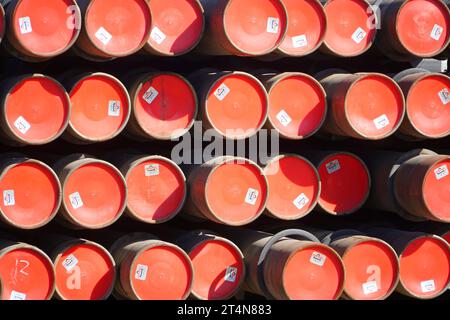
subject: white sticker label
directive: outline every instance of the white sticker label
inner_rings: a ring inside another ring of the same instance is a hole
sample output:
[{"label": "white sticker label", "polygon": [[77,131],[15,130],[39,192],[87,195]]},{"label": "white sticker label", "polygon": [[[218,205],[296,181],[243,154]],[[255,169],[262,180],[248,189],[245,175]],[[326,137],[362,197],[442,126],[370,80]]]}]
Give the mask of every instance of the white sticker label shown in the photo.
[{"label": "white sticker label", "polygon": [[156,99],[159,94],[159,93],[155,88],[151,87],[144,93],[143,98],[148,104],[150,104]]},{"label": "white sticker label", "polygon": [[15,197],[14,190],[4,190],[3,193],[3,201],[5,206],[14,206],[15,204]]},{"label": "white sticker label", "polygon": [[22,134],[26,134],[29,130],[31,127],[30,123],[24,118],[21,116],[19,116],[14,123],[14,125]]},{"label": "white sticker label", "polygon": [[373,120],[374,123],[376,128],[379,130],[383,129],[384,128],[390,124],[388,117],[384,114],[379,117]]},{"label": "white sticker label", "polygon": [[95,34],[95,37],[99,40],[105,45],[106,45],[111,41],[112,37],[112,36],[107,30],[102,27],[100,27]]},{"label": "white sticker label", "polygon": [[327,166],[326,167],[328,174],[331,174],[340,170],[341,169],[340,164],[338,160],[334,160],[325,165]]},{"label": "white sticker label", "polygon": [[159,175],[160,171],[160,167],[159,164],[150,164],[145,166],[145,176],[147,177],[151,176],[155,176]]},{"label": "white sticker label", "polygon": [[166,38],[166,36],[159,28],[155,26],[152,30],[151,33],[150,37],[158,44],[162,44]]},{"label": "white sticker label", "polygon": [[361,27],[358,27],[354,33],[353,33],[351,37],[355,43],[359,44],[363,41],[367,34]]},{"label": "white sticker label", "polygon": [[450,102],[450,93],[448,89],[446,88],[445,88],[438,93],[438,94],[443,104],[446,105]]},{"label": "white sticker label", "polygon": [[435,40],[438,41],[443,33],[444,29],[443,27],[437,24],[435,24],[431,32],[430,37]]},{"label": "white sticker label", "polygon": [[10,300],[26,300],[26,294],[24,293],[18,292],[13,290],[11,291]]},{"label": "white sticker label", "polygon": [[69,197],[71,204],[74,209],[79,209],[77,208],[83,207],[83,202],[79,193],[80,192],[76,192],[70,195],[69,196]]},{"label": "white sticker label", "polygon": [[362,287],[364,295],[367,295],[375,293],[379,291],[379,289],[376,281],[372,281],[364,283],[363,282]]},{"label": "white sticker label", "polygon": [[313,264],[317,265],[321,267],[323,266],[326,260],[326,256],[322,254],[317,252],[313,252],[312,256],[311,254],[310,262]]},{"label": "white sticker label", "polygon": [[32,31],[32,29],[30,17],[21,17],[23,18],[19,18],[19,22],[20,32],[23,34],[31,33]]},{"label": "white sticker label", "polygon": [[425,281],[421,282],[421,289],[423,293],[425,293],[432,292],[436,290],[435,283],[435,281],[433,280],[427,280],[429,281]]},{"label": "white sticker label", "polygon": [[285,110],[281,110],[277,115],[276,117],[281,124],[285,127],[286,127],[292,122],[292,118],[289,116]]},{"label": "white sticker label", "polygon": [[148,267],[149,266],[145,265],[138,264],[136,270],[135,275],[135,279],[143,281],[145,281],[147,277]]},{"label": "white sticker label", "polygon": [[72,254],[71,254],[65,258],[62,263],[63,267],[69,272],[73,270],[73,268],[75,268],[78,263],[78,259]]},{"label": "white sticker label", "polygon": [[259,191],[251,188],[249,188],[245,198],[245,202],[252,205],[255,205],[259,195]]},{"label": "white sticker label", "polygon": [[225,277],[225,281],[234,283],[236,281],[237,275],[237,268],[233,267],[228,267],[226,270]]},{"label": "white sticker label", "polygon": [[446,58],[445,60],[441,60],[441,71],[439,72],[444,73],[448,71],[448,61]]},{"label": "white sticker label", "polygon": [[120,116],[120,113],[121,105],[120,101],[118,101],[110,100],[108,104],[108,116],[112,116],[116,117]]},{"label": "white sticker label", "polygon": [[278,18],[270,17],[269,17],[267,21],[267,32],[270,33],[274,33],[274,34],[278,33],[279,29],[280,21]]},{"label": "white sticker label", "polygon": [[434,170],[435,175],[437,180],[440,180],[449,175],[449,170],[447,166],[448,165],[443,165]]},{"label": "white sticker label", "polygon": [[220,85],[214,93],[214,94],[220,101],[224,100],[226,96],[230,93],[230,90],[224,83]]},{"label": "white sticker label", "polygon": [[307,40],[306,35],[302,34],[303,35],[300,35],[292,37],[292,43],[294,48],[299,48],[307,46],[308,44]]},{"label": "white sticker label", "polygon": [[303,193],[302,193],[293,201],[294,205],[300,210],[304,208],[310,201],[310,199]]}]

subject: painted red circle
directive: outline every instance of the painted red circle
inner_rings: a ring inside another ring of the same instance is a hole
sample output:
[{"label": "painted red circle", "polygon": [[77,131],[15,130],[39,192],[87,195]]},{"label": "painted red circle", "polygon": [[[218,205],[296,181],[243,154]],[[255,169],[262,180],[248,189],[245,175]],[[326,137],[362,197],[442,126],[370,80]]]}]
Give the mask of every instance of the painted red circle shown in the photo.
[{"label": "painted red circle", "polygon": [[[55,262],[56,285],[59,293],[65,300],[95,300],[106,299],[112,288],[114,286],[115,272],[114,262],[106,250],[98,246],[87,243],[74,245],[62,253]],[[65,259],[70,259],[77,262],[72,264],[64,265]]]},{"label": "painted red circle", "polygon": [[[107,75],[95,74],[94,75],[86,77],[79,81],[71,91],[70,96],[72,103],[72,111],[70,124],[74,130],[87,139],[97,141],[101,141],[109,139],[119,133],[127,120],[130,111],[128,93],[119,81]],[[114,109],[112,105],[119,106],[119,109]]]},{"label": "painted red circle", "polygon": [[107,225],[115,221],[122,213],[126,196],[126,187],[122,177],[116,169],[107,164],[94,162],[80,166],[67,177],[63,192],[63,200],[68,211],[73,218],[84,225],[94,228],[100,226]]},{"label": "painted red circle", "polygon": [[[148,249],[138,255],[131,267],[131,279],[134,290],[138,297],[143,300],[179,300],[184,298],[190,289],[193,278],[190,261],[182,251],[173,247],[163,246],[157,246]],[[139,267],[140,276],[136,278],[135,273]]]},{"label": "painted red circle", "polygon": [[150,159],[141,162],[130,170],[127,175],[126,179],[128,191],[127,206],[137,217],[145,221],[157,222],[164,221],[171,218],[180,208],[184,201],[186,194],[186,184],[185,179],[179,168],[173,163],[160,159]]},{"label": "painted red circle", "polygon": [[62,86],[55,81],[49,78],[40,76],[29,76],[19,82],[12,88],[7,97],[5,103],[5,116],[9,126],[15,135],[24,141],[34,144],[42,144],[56,139],[62,132],[66,128],[69,115],[70,104],[66,92]]},{"label": "painted red circle", "polygon": [[361,242],[347,250],[343,258],[346,271],[345,291],[352,299],[359,300],[371,300],[384,299],[390,294],[397,283],[398,275],[398,265],[397,256],[391,247],[380,241],[369,240]]},{"label": "painted red circle", "polygon": [[86,31],[90,40],[99,48],[111,55],[116,56],[123,56],[131,54],[137,51],[143,44],[147,42],[149,36],[151,23],[151,15],[148,3],[144,0],[94,0],[91,1],[84,20]]},{"label": "painted red circle", "polygon": [[363,0],[331,0],[326,3],[324,7],[327,19],[327,29],[324,41],[328,48],[335,53],[342,56],[354,56],[364,53],[374,40],[376,33],[376,26],[372,11],[369,4]]},{"label": "painted red circle", "polygon": [[315,0],[283,0],[283,4],[285,5],[288,15],[288,26],[286,35],[279,48],[283,52],[290,55],[299,56],[305,55],[312,52],[320,45],[325,35],[327,22],[324,10],[319,1]]},{"label": "painted red circle", "polygon": [[187,81],[179,76],[168,74],[159,74],[144,82],[134,101],[134,110],[135,116],[141,128],[151,136],[156,138],[167,139],[184,134],[190,127],[195,119],[197,107],[196,93],[188,83]]},{"label": "painted red circle", "polygon": [[[299,249],[292,255],[284,267],[282,282],[283,286],[288,297],[292,300],[333,300],[339,298],[342,288],[344,280],[344,267],[341,260],[338,255],[328,248],[323,246],[316,245],[312,245],[305,248]],[[323,265],[321,266],[311,262],[312,255],[320,254],[324,260]]]},{"label": "painted red circle", "polygon": [[431,237],[422,237],[413,241],[405,248],[400,257],[400,278],[403,285],[408,291],[422,298],[432,297],[445,290],[449,284],[450,274],[450,251],[447,242]]},{"label": "painted red circle", "polygon": [[267,209],[274,215],[282,219],[297,219],[302,217],[309,213],[316,205],[320,191],[320,181],[316,169],[307,161],[299,157],[290,156],[286,156],[269,163],[264,170],[268,182],[269,192],[267,203]]},{"label": "painted red circle", "polygon": [[241,279],[244,275],[244,271],[245,267],[242,255],[237,248],[222,240],[214,239],[216,240],[208,240],[195,247],[189,254],[194,270],[194,280],[192,292],[203,299],[208,300],[222,300],[234,294],[238,290],[241,283]]},{"label": "painted red circle", "polygon": [[48,258],[38,251],[28,248],[17,248],[8,252],[0,258],[0,275],[2,279],[3,290],[2,293],[2,300],[44,300],[49,299],[54,287],[54,278],[53,267]]},{"label": "painted red circle", "polygon": [[206,185],[205,196],[211,210],[218,219],[228,224],[239,225],[246,223],[257,218],[262,212],[265,206],[267,194],[267,183],[260,170],[257,166],[249,163],[240,163],[236,161],[229,161],[220,165],[210,174]]},{"label": "painted red circle", "polygon": [[19,227],[27,228],[31,228],[45,224],[50,221],[53,217],[60,204],[60,195],[61,191],[59,183],[55,175],[49,168],[38,163],[29,162],[16,165],[4,172],[0,182],[0,187],[3,201],[0,202],[0,207],[4,215],[14,224]]},{"label": "painted red circle", "polygon": [[423,196],[425,203],[433,215],[434,216],[444,221],[450,221],[450,159],[446,159],[435,164],[428,172],[423,183]]},{"label": "painted red circle", "polygon": [[423,134],[432,138],[445,136],[450,134],[450,78],[444,75],[426,75],[412,85],[408,93],[407,100],[407,114],[413,126]]},{"label": "painted red circle", "polygon": [[237,139],[250,136],[256,133],[265,122],[268,109],[266,93],[260,82],[248,75],[244,74],[231,74],[223,77],[210,89],[206,102],[206,110],[207,116],[214,128],[224,135],[228,137]]},{"label": "painted red circle", "polygon": [[11,23],[17,38],[21,45],[27,50],[36,55],[41,55],[45,57],[52,56],[66,51],[71,45],[78,35],[78,31],[73,20],[80,20],[80,16],[74,8],[76,2],[72,0],[54,0],[50,1],[32,0],[20,0],[17,5],[13,14]]},{"label": "painted red circle", "polygon": [[202,36],[204,21],[203,9],[197,0],[153,0],[149,2],[152,15],[152,31],[148,43],[156,50],[167,55],[177,55],[191,50],[198,42]]},{"label": "painted red circle", "polygon": [[354,211],[361,207],[365,202],[370,190],[370,177],[367,169],[361,160],[354,156],[349,154],[338,154],[328,156],[319,167],[318,170],[322,186],[321,194],[319,200],[319,204],[326,212],[336,215],[340,215],[349,213]]},{"label": "painted red circle", "polygon": [[224,29],[226,34],[233,45],[245,54],[254,55],[259,55],[268,53],[274,50],[282,40],[286,29],[286,12],[282,4],[279,0],[230,0],[224,14]]},{"label": "painted red circle", "polygon": [[269,119],[273,126],[288,138],[297,139],[308,137],[317,131],[321,126],[325,118],[327,110],[326,95],[321,85],[309,77],[302,75],[290,75],[275,83],[269,93]]},{"label": "painted red circle", "polygon": [[393,134],[398,127],[402,120],[405,112],[405,105],[403,93],[393,80],[384,76],[378,75],[369,75],[361,78],[354,83],[348,91],[345,101],[347,118],[356,131],[369,139],[377,139],[384,138],[389,135]]},{"label": "painted red circle", "polygon": [[396,31],[401,43],[405,46],[407,50],[418,56],[431,56],[436,54],[442,50],[447,43],[449,37],[450,19],[449,11],[443,2],[434,0],[408,0],[403,4],[398,13],[396,21]]}]

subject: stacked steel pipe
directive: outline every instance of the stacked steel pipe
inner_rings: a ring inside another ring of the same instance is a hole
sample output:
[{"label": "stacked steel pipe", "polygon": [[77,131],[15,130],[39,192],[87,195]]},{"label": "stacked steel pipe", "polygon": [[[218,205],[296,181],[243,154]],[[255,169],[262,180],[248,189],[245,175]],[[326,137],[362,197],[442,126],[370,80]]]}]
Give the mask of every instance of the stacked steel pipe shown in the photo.
[{"label": "stacked steel pipe", "polygon": [[[450,12],[443,0],[386,0],[379,3],[369,0],[0,0],[0,38],[2,45],[0,100],[0,300],[111,300],[214,300],[241,299],[251,294],[270,300],[381,300],[394,298],[394,292],[415,299],[432,299],[446,294],[450,283],[450,147],[450,77],[416,61],[425,58],[448,59],[450,36]],[[205,141],[243,147],[244,155],[214,150],[206,160]],[[280,151],[263,160],[260,153],[269,143],[260,136],[268,129],[278,140]],[[170,156],[179,140],[184,152],[203,156],[201,163],[183,163]],[[204,141],[189,143],[203,135]],[[251,149],[261,156],[255,161]],[[420,67],[408,69],[408,62]]]}]

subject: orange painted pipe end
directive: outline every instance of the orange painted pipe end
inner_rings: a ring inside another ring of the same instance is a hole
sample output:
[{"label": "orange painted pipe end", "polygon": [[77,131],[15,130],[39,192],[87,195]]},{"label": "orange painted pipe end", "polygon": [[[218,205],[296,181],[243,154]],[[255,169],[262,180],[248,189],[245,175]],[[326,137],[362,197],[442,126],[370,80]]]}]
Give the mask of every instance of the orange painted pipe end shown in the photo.
[{"label": "orange painted pipe end", "polygon": [[140,252],[134,260],[131,266],[131,270],[139,270],[139,273],[131,272],[131,285],[135,293],[140,300],[183,300],[189,295],[194,277],[193,275],[191,262],[188,256],[182,250],[172,246],[159,245],[152,247]]},{"label": "orange painted pipe end", "polygon": [[95,161],[83,165],[73,170],[68,176],[63,187],[63,204],[72,219],[79,224],[88,228],[95,228],[108,226],[116,221],[122,214],[126,205],[127,191],[126,185],[124,179],[118,170],[112,166],[102,161]]},{"label": "orange painted pipe end", "polygon": [[288,25],[286,35],[278,50],[283,53],[290,56],[304,56],[313,52],[323,43],[327,27],[327,20],[323,6],[316,0],[283,0],[288,16]]},{"label": "orange painted pipe end", "polygon": [[100,300],[105,299],[111,294],[114,284],[116,272],[115,271],[115,263],[113,259],[106,249],[98,245],[87,242],[73,245],[56,257],[55,262],[56,290],[58,294],[62,299],[69,300]]},{"label": "orange painted pipe end", "polygon": [[440,221],[450,221],[450,199],[448,195],[450,188],[450,157],[449,157],[434,164],[427,172],[423,181],[422,187],[423,197],[426,206],[431,214]]},{"label": "orange painted pipe end", "polygon": [[291,155],[280,156],[270,161],[264,169],[264,173],[268,181],[269,189],[269,193],[266,207],[269,213],[275,217],[285,220],[292,220],[302,218],[311,212],[316,206],[320,193],[321,185],[318,173],[314,166],[310,162],[303,158]]},{"label": "orange painted pipe end", "polygon": [[345,153],[336,153],[323,160],[319,166],[318,170],[322,186],[321,192],[319,200],[319,204],[323,210],[333,215],[343,215],[355,212],[364,205],[369,195],[371,185],[369,172],[363,161],[354,155]]},{"label": "orange painted pipe end", "polygon": [[272,52],[280,45],[284,38],[287,27],[287,17],[286,10],[282,2],[278,0],[231,0],[228,3],[224,13],[223,22],[223,26],[225,34],[232,46],[245,55],[263,55]]},{"label": "orange painted pipe end", "polygon": [[33,229],[41,227],[51,221],[57,213],[61,203],[61,187],[58,179],[54,172],[47,166],[40,162],[34,161],[29,161],[22,163],[13,165],[5,169],[0,178],[0,189],[2,193],[2,200],[0,203],[0,207],[3,217],[10,224],[16,227],[24,229]]},{"label": "orange painted pipe end", "polygon": [[423,57],[431,57],[443,51],[449,43],[450,39],[450,12],[446,5],[443,1],[435,0],[413,0],[404,2],[397,13],[396,19],[395,30],[401,45],[409,52],[416,56]]},{"label": "orange painted pipe end", "polygon": [[326,117],[327,109],[326,94],[320,83],[311,77],[303,74],[293,74],[285,76],[273,84],[268,94],[269,100],[269,113],[268,118],[273,127],[277,129],[283,137],[290,139],[303,139],[311,136],[319,130],[324,122]]},{"label": "orange painted pipe end", "polygon": [[389,245],[382,241],[371,240],[363,241],[348,249],[343,257],[346,272],[345,293],[354,300],[382,300],[388,297],[395,289],[397,285],[399,277],[399,273],[398,258],[395,252]]},{"label": "orange painted pipe end", "polygon": [[364,0],[329,0],[324,6],[327,19],[327,29],[324,40],[325,47],[334,54],[339,56],[350,57],[360,55],[365,52],[371,47],[376,35],[376,24],[372,26],[371,22],[375,22],[373,18],[373,12],[368,2]]},{"label": "orange painted pipe end", "polygon": [[323,86],[325,87],[330,99],[328,116],[324,129],[336,135],[351,137],[364,140],[378,140],[386,138],[395,133],[399,128],[405,116],[405,99],[402,91],[399,85],[391,78],[385,75],[378,73],[357,73],[352,75],[345,73],[343,74],[336,74],[326,77],[322,81]]},{"label": "orange painted pipe end", "polygon": [[414,240],[407,245],[400,256],[400,280],[404,289],[414,296],[423,299],[430,299],[435,297],[447,290],[450,280],[450,254],[449,245],[442,239],[435,236],[424,236]]},{"label": "orange painted pipe end", "polygon": [[80,31],[76,26],[76,21],[80,21],[80,11],[75,1],[70,0],[37,1],[35,0],[20,0],[17,3],[11,16],[10,27],[15,39],[24,50],[34,56],[46,58],[50,58],[61,54],[69,49],[77,39]]},{"label": "orange painted pipe end", "polygon": [[450,78],[444,75],[434,74],[432,75],[426,75],[414,82],[408,92],[406,99],[406,113],[413,127],[424,136],[432,138],[439,138],[444,137],[450,134],[450,108],[447,107],[450,102],[449,94],[450,90]]},{"label": "orange painted pipe end", "polygon": [[221,300],[230,298],[239,290],[244,280],[245,274],[245,267],[242,253],[235,245],[230,242],[218,239],[208,240],[202,242],[193,249],[189,254],[192,261],[194,272],[194,281],[192,290],[192,294],[196,297],[203,300]]},{"label": "orange painted pipe end", "polygon": [[99,73],[95,73],[86,76],[78,81],[69,93],[72,104],[72,109],[69,126],[75,133],[79,137],[83,140],[94,142],[106,141],[111,139],[118,135],[125,127],[130,116],[130,100],[128,92],[122,83],[117,79],[107,74]]},{"label": "orange painted pipe end", "polygon": [[304,248],[294,251],[291,255],[283,270],[283,275],[281,280],[286,294],[290,300],[335,300],[340,297],[344,287],[345,275],[345,270],[342,260],[336,252],[330,248],[323,245],[313,244]]},{"label": "orange painted pipe end", "polygon": [[360,135],[369,139],[380,139],[385,138],[393,134],[400,126],[405,114],[405,103],[403,94],[400,88],[391,78],[378,74],[367,74],[356,81],[349,89],[346,95],[345,101],[347,107],[346,111],[348,120],[355,131]]},{"label": "orange painted pipe end", "polygon": [[198,103],[195,91],[187,80],[178,75],[167,73],[162,73],[154,76],[142,83],[134,98],[133,106],[134,110],[134,115],[140,127],[151,137],[158,139],[169,140],[175,137],[183,136],[193,125],[197,115],[197,107]]},{"label": "orange painted pipe end", "polygon": [[58,138],[67,127],[70,115],[70,101],[67,93],[63,87],[53,79],[39,74],[35,74],[23,78],[14,85],[9,92],[4,103],[5,112],[4,116],[10,132],[18,140],[24,144],[31,144],[36,145],[48,143]]},{"label": "orange painted pipe end", "polygon": [[203,35],[205,24],[204,10],[201,4],[198,0],[151,0],[149,4],[152,15],[152,23],[150,37],[147,44],[151,49],[162,55],[173,56],[184,54],[192,50],[200,41]]},{"label": "orange painted pipe end", "polygon": [[91,43],[96,50],[112,57],[121,57],[133,54],[142,48],[149,39],[151,26],[151,14],[148,2],[145,0],[130,0],[126,1],[120,0],[110,0],[106,1],[98,0],[92,0],[89,5],[84,16],[84,22],[86,33]]},{"label": "orange painted pipe end", "polygon": [[231,139],[244,139],[255,134],[265,123],[267,118],[268,108],[267,94],[262,84],[255,78],[248,74],[238,72],[222,76],[211,88],[206,99],[205,114],[211,126],[224,136]]},{"label": "orange painted pipe end", "polygon": [[127,206],[129,211],[139,220],[149,223],[160,223],[168,221],[176,215],[181,209],[185,201],[187,192],[185,177],[180,168],[171,161],[162,158],[148,157],[150,158],[144,159],[130,170],[125,177],[128,190]]},{"label": "orange painted pipe end", "polygon": [[52,262],[43,252],[36,248],[29,246],[16,245],[0,257],[0,275],[3,285],[2,300],[47,300],[51,298],[53,294],[55,285],[55,277]]},{"label": "orange painted pipe end", "polygon": [[239,159],[225,162],[214,169],[210,174],[206,183],[205,190],[205,196],[208,207],[216,219],[227,225],[234,225],[236,226],[250,223],[259,217],[265,209],[268,193],[268,184],[259,167],[255,164],[247,160]]}]

